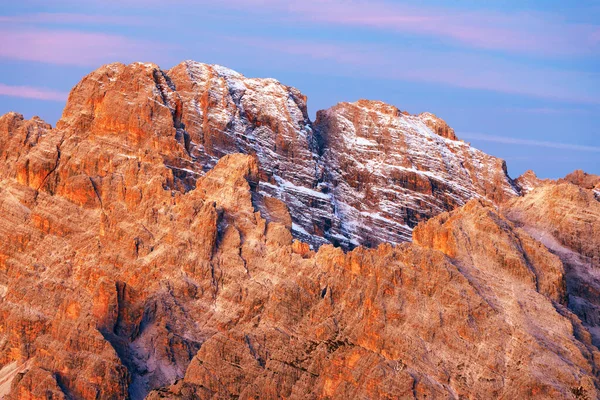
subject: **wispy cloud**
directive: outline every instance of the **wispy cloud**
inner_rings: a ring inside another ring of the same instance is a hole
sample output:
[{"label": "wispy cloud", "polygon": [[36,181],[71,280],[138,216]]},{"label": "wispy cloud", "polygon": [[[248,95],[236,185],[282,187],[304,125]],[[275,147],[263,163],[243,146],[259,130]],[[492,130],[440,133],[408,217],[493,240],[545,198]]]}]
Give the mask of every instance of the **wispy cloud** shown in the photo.
[{"label": "wispy cloud", "polygon": [[511,144],[558,149],[588,152],[600,152],[600,147],[596,146],[581,145],[564,143],[547,141],[542,141],[501,136],[476,133],[461,132],[458,136],[463,139],[467,139],[474,140],[507,144]]},{"label": "wispy cloud", "polygon": [[149,24],[153,21],[147,18],[112,15],[98,15],[70,13],[33,13],[31,14],[25,14],[0,16],[0,23],[21,24],[25,23],[42,24],[74,24],[87,25],[91,24],[106,25],[136,26]]},{"label": "wispy cloud", "polygon": [[548,68],[534,67],[514,61],[500,60],[484,55],[477,55],[456,51],[433,51],[422,49],[417,50],[397,45],[393,46],[339,43],[329,43],[322,41],[281,40],[269,38],[245,37],[241,38],[230,37],[226,39],[237,44],[240,52],[249,47],[254,55],[261,54],[256,60],[267,60],[272,66],[275,53],[288,54],[294,57],[280,57],[289,64],[288,68],[299,68],[322,73],[327,71],[340,75],[431,83],[471,89],[492,91],[530,96],[562,101],[590,104],[600,104],[600,97],[598,91],[600,79],[597,73],[585,73],[564,71]]},{"label": "wispy cloud", "polygon": [[[281,0],[230,0],[224,6],[240,9],[254,13],[260,12],[272,15],[276,13],[275,18],[294,18],[306,21],[332,25],[367,28],[383,31],[405,33],[427,36],[476,48],[515,52],[553,55],[578,54],[593,54],[600,50],[598,35],[600,27],[596,25],[567,23],[558,17],[541,13],[504,13],[489,11],[466,12],[448,7],[444,8],[418,7],[403,5],[396,2],[377,0],[372,1],[358,0],[353,1],[333,0],[306,0],[299,2],[292,2]],[[205,0],[199,0],[209,6],[213,3]]]},{"label": "wispy cloud", "polygon": [[0,46],[0,58],[29,61],[35,61],[54,64],[85,66],[96,66],[101,63],[119,61],[136,61],[142,59],[155,59],[165,50],[165,46],[157,43],[131,39],[123,36],[107,34],[65,30],[15,30],[1,29],[0,34],[2,41],[2,46]]},{"label": "wispy cloud", "polygon": [[569,108],[561,107],[563,108],[543,107],[533,107],[527,108],[523,107],[519,108],[518,107],[514,108],[507,108],[506,111],[511,112],[521,113],[528,114],[551,115],[563,115],[574,114],[578,115],[591,114],[597,111],[591,109],[579,108]]},{"label": "wispy cloud", "polygon": [[0,83],[0,95],[5,96],[25,98],[42,100],[57,101],[64,102],[67,98],[69,93],[50,90],[43,88],[39,88],[28,86],[13,86]]}]

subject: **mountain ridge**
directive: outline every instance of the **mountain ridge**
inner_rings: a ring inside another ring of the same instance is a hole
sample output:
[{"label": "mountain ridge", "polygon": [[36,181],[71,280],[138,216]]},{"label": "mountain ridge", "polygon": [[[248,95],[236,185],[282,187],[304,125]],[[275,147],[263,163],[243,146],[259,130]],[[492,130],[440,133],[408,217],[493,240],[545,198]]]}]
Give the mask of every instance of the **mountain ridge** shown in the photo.
[{"label": "mountain ridge", "polygon": [[[421,220],[463,204],[471,198],[481,196],[497,200],[518,195],[518,189],[507,174],[504,162],[458,141],[452,129],[442,120],[429,113],[413,116],[385,103],[373,101],[340,104],[319,112],[314,124],[308,116],[305,96],[296,89],[267,78],[248,78],[225,67],[186,61],[166,71],[150,63],[109,64],[88,75],[71,92],[63,116],[57,125],[58,130],[76,123],[79,129],[89,129],[88,123],[97,124],[98,132],[123,129],[130,133],[160,128],[147,125],[151,121],[164,130],[175,129],[176,136],[188,155],[169,160],[176,180],[185,188],[191,188],[196,175],[214,166],[217,159],[233,152],[257,154],[262,178],[257,191],[257,203],[263,195],[281,199],[290,208],[295,236],[317,246],[331,241],[347,248],[362,244],[373,245],[384,242],[396,243],[409,240],[412,228]],[[368,193],[355,182],[357,176],[372,180],[371,186],[383,185],[377,174],[389,174],[389,167],[400,184],[375,193]],[[384,126],[383,131],[358,131],[351,126],[351,118],[364,119],[365,123]],[[128,121],[126,116],[141,114],[148,122]],[[350,130],[351,143],[341,143],[346,127]],[[402,207],[396,208],[388,204],[391,197],[399,199]],[[374,227],[370,233],[356,230],[361,224]],[[391,156],[370,158],[374,150]],[[371,162],[367,165],[352,161],[363,158]],[[131,99],[141,89],[148,94]],[[96,107],[103,117],[95,119]],[[442,161],[432,165],[427,161],[437,159]],[[401,186],[412,185],[408,193]],[[370,134],[381,143],[369,139]],[[422,156],[431,152],[434,157]]]},{"label": "mountain ridge", "polygon": [[[0,340],[0,393],[8,399],[219,398],[598,398],[600,391],[598,242],[600,203],[595,196],[595,177],[577,173],[562,182],[547,181],[522,195],[507,177],[505,163],[454,139],[451,129],[429,114],[413,117],[381,102],[341,103],[307,127],[301,94],[269,79],[265,85],[204,64],[180,65],[169,74],[148,63],[127,66],[113,64],[87,75],[73,90],[62,118],[54,129],[39,119],[25,120],[16,112],[0,117]],[[381,243],[386,237],[407,237],[409,230],[394,230],[409,215],[411,242]],[[316,133],[329,142],[315,158]]]}]

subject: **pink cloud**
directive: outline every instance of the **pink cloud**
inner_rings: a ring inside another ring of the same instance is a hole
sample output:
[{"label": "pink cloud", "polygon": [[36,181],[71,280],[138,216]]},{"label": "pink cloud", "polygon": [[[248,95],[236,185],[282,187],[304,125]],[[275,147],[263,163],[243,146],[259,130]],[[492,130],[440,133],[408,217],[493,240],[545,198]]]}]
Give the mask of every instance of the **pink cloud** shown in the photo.
[{"label": "pink cloud", "polygon": [[[399,80],[439,84],[477,90],[485,90],[572,102],[591,104],[600,104],[600,98],[596,92],[598,75],[577,72],[535,67],[508,60],[501,60],[481,54],[476,55],[458,51],[448,51],[442,52],[408,48],[371,45],[356,45],[333,43],[244,37],[240,38],[228,37],[227,39],[239,45],[238,49],[247,48],[257,60],[266,59],[271,66],[276,61],[284,68],[298,68],[302,70],[326,74]],[[273,52],[290,55],[292,57],[273,57]]]},{"label": "pink cloud", "polygon": [[99,33],[94,33],[75,31],[34,30],[23,30],[19,31],[7,30],[0,30],[0,37],[2,37],[2,46],[0,46],[0,58],[68,65],[89,66],[95,66],[101,63],[119,61],[131,61],[148,58],[155,58],[166,48],[162,45],[145,41],[130,39],[122,36]]},{"label": "pink cloud", "polygon": [[563,108],[541,107],[535,108],[510,108],[505,110],[511,112],[532,114],[549,115],[572,114],[591,114],[593,111],[589,109],[577,108]]},{"label": "pink cloud", "polygon": [[459,11],[448,8],[417,8],[380,1],[305,0],[300,2],[289,2],[281,0],[229,0],[227,6],[252,12],[278,13],[278,18],[282,13],[301,20],[352,27],[362,27],[391,32],[418,34],[477,48],[554,55],[593,53],[598,50],[598,26],[569,24],[553,16],[539,13],[516,13],[512,14],[492,12],[469,12]]},{"label": "pink cloud", "polygon": [[294,56],[307,57],[318,60],[333,60],[340,63],[365,66],[372,65],[373,61],[367,55],[365,49],[360,49],[354,46],[346,46],[332,43],[289,40],[279,40],[270,38],[252,37],[234,37],[231,36],[222,38],[245,47],[253,47],[276,52],[289,54]]},{"label": "pink cloud", "polygon": [[66,101],[69,93],[50,90],[43,88],[39,88],[27,86],[11,86],[0,83],[0,95],[5,96],[17,97],[33,99],[55,101]]},{"label": "pink cloud", "polygon": [[133,18],[131,17],[107,15],[94,15],[70,13],[36,13],[30,14],[4,16],[0,16],[0,22],[17,24],[26,23],[70,24],[99,24],[116,25],[135,26],[148,24],[152,22],[150,19],[137,17]]},{"label": "pink cloud", "polygon": [[510,137],[467,132],[461,132],[460,137],[464,139],[477,140],[497,143],[510,144],[550,148],[566,150],[593,152],[600,152],[600,147],[557,142],[523,139]]},{"label": "pink cloud", "polygon": [[596,44],[600,44],[600,28],[597,28],[590,36],[592,43]]},{"label": "pink cloud", "polygon": [[[233,0],[217,3],[206,0],[178,0],[174,3],[188,7],[199,6],[208,8],[226,7],[243,11],[247,13],[263,14],[278,20],[297,20],[332,25],[373,29],[388,32],[415,34],[469,47],[512,52],[552,55],[590,54],[600,51],[600,26],[568,23],[558,16],[542,13],[505,13],[489,11],[463,11],[449,7],[440,8],[408,6],[385,0],[307,0],[292,2],[285,0]],[[157,22],[147,17],[131,17],[107,15],[91,15],[71,13],[36,13],[25,15],[0,17],[0,22],[15,23],[55,23],[133,25],[147,25]],[[118,3],[130,3],[141,6],[162,7],[163,3],[156,0],[119,0]]]}]

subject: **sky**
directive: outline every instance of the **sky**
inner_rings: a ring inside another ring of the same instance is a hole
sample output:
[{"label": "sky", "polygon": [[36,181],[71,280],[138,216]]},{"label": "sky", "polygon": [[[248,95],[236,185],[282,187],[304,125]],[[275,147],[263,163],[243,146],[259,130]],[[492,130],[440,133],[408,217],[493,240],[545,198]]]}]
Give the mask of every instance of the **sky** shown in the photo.
[{"label": "sky", "polygon": [[363,99],[382,100],[412,114],[429,111],[446,120],[459,137],[488,153],[505,159],[513,179],[530,168],[543,178],[559,178],[578,168],[600,175],[600,2],[595,0],[487,0],[427,1],[355,0],[232,0],[224,1],[192,0],[52,0],[22,0],[8,2],[0,10],[0,114],[15,110],[28,118],[37,115],[54,125],[60,116],[70,89],[86,74],[108,62],[154,62],[166,70],[186,59],[227,66],[249,77],[272,77],[307,94],[310,116],[339,102]]}]

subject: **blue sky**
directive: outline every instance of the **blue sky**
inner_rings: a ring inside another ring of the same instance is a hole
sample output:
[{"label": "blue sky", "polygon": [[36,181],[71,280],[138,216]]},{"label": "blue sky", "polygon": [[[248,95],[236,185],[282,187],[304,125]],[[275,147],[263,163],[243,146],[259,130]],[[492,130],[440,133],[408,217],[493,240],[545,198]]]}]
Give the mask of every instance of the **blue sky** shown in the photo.
[{"label": "blue sky", "polygon": [[54,125],[59,118],[69,90],[87,73],[107,62],[152,61],[167,69],[186,59],[225,65],[251,77],[273,77],[306,93],[311,115],[338,102],[365,98],[385,101],[412,113],[431,111],[447,121],[456,131],[458,136],[486,152],[506,159],[511,177],[533,168],[540,177],[558,178],[578,168],[600,175],[600,2],[584,0],[459,1],[313,0],[294,2],[275,0],[231,0],[224,2],[201,0],[102,0],[23,0],[4,5],[0,13],[0,114],[13,110],[30,117],[37,114]]}]

